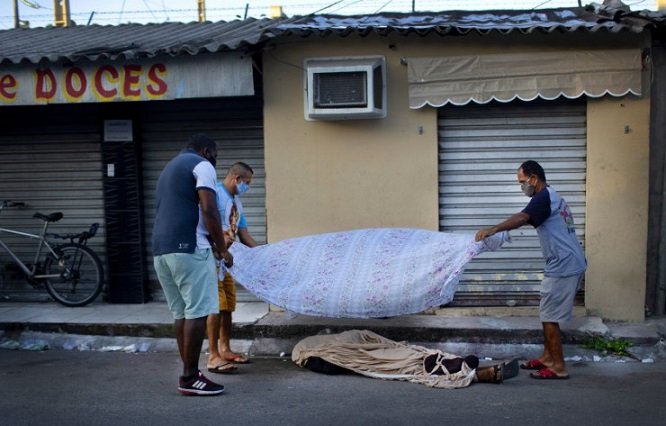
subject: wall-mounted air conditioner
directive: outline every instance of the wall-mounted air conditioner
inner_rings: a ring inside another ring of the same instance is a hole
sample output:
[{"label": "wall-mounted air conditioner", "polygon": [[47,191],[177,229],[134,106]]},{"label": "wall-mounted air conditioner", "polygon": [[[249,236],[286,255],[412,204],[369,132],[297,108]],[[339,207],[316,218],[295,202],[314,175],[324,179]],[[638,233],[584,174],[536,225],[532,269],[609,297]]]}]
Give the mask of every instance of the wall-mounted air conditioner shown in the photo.
[{"label": "wall-mounted air conditioner", "polygon": [[337,120],[382,118],[386,116],[386,65],[384,56],[374,56],[370,57],[341,57],[305,59],[305,120]]}]

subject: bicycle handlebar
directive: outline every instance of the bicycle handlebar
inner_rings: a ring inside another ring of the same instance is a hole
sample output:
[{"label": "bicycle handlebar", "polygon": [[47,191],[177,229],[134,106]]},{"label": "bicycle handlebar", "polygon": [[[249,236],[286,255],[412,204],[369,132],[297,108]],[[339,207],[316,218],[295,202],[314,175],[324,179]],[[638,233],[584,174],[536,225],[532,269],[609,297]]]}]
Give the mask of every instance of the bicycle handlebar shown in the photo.
[{"label": "bicycle handlebar", "polygon": [[10,200],[2,200],[2,202],[0,204],[0,210],[5,207],[15,207],[23,206],[27,205],[23,202],[17,202]]}]

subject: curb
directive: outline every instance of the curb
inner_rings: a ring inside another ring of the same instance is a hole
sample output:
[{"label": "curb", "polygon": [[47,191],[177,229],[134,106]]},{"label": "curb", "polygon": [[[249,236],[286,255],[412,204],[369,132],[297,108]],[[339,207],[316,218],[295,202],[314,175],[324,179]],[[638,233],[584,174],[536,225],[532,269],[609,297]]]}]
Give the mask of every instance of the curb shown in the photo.
[{"label": "curb", "polygon": [[[539,345],[543,343],[542,327],[537,318],[511,317],[459,317],[451,318],[428,315],[420,315],[382,319],[337,319],[299,316],[294,318],[283,312],[272,312],[251,323],[233,323],[232,334],[234,339],[252,341],[272,339],[277,340],[297,341],[308,336],[320,334],[332,334],[352,329],[368,329],[395,341],[426,342],[433,344],[458,343],[502,345]],[[1,322],[0,329],[7,335],[19,335],[25,332],[35,332],[93,336],[152,338],[175,338],[172,323],[79,323],[63,322]],[[579,344],[592,337],[600,336],[625,339],[635,346],[653,346],[663,341],[663,324],[644,324],[639,327],[623,325],[605,324],[597,317],[574,318],[562,331],[563,344]]]}]

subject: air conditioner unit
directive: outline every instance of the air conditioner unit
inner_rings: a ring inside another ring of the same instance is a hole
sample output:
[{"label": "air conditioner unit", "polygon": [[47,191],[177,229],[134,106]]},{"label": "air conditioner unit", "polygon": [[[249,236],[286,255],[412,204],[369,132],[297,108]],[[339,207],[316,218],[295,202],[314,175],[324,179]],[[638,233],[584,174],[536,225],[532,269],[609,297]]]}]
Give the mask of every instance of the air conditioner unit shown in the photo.
[{"label": "air conditioner unit", "polygon": [[386,70],[385,57],[381,56],[355,57],[314,58],[305,60],[305,120],[339,120],[381,118],[386,117]]}]

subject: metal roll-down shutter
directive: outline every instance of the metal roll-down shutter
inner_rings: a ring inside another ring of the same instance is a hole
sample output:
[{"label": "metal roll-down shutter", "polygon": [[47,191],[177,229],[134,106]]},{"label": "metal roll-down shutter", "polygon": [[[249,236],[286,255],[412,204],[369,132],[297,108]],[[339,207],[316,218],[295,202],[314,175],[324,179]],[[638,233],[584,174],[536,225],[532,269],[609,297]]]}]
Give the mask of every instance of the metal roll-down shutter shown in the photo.
[{"label": "metal roll-down shutter", "polygon": [[[261,100],[256,98],[217,99],[152,103],[143,108],[140,130],[142,143],[144,204],[146,245],[150,249],[155,210],[155,187],[160,173],[167,162],[183,149],[189,137],[196,133],[206,133],[218,142],[217,170],[219,179],[223,179],[229,167],[236,161],[243,161],[249,164],[255,171],[250,191],[241,197],[243,204],[249,232],[259,244],[266,243],[265,184],[262,107]],[[149,252],[147,259],[150,284],[153,298],[159,300],[164,298],[152,264],[152,257]],[[239,286],[238,293],[238,301],[257,301],[254,296]]]},{"label": "metal roll-down shutter", "polygon": [[[462,107],[444,107],[439,109],[439,182],[440,230],[451,232],[474,231],[499,223],[511,215],[523,209],[529,199],[522,194],[516,179],[516,171],[522,162],[530,159],[538,161],[544,168],[548,183],[566,199],[574,215],[577,235],[582,244],[585,237],[586,123],[585,104],[580,102],[513,102],[509,104],[470,105]],[[469,264],[462,278],[452,306],[538,305],[540,280],[542,279],[544,262],[536,232],[530,225],[510,232],[514,241],[495,252],[484,253]]]},{"label": "metal roll-down shutter", "polygon": [[[32,217],[35,212],[45,213],[63,212],[64,218],[50,225],[49,232],[58,234],[77,233],[88,229],[92,222],[98,222],[101,226],[96,236],[89,241],[89,245],[100,257],[106,267],[104,215],[100,145],[101,138],[100,123],[96,109],[79,105],[49,105],[22,107],[2,107],[2,131],[0,135],[0,200],[8,199],[24,202],[26,206],[5,209],[0,214],[0,226],[36,234],[40,233],[43,222]],[[28,284],[7,254],[0,250],[0,297],[15,300],[48,300],[48,296],[44,288],[34,289]],[[0,237],[19,257],[23,262],[32,263],[37,245],[37,240],[0,233]]]}]

